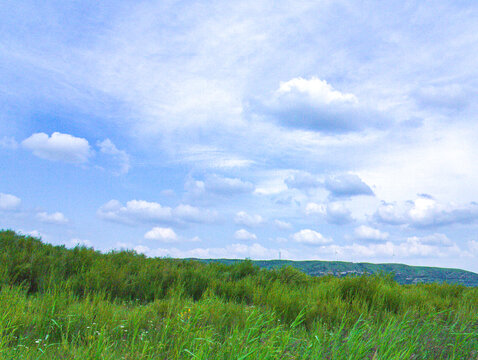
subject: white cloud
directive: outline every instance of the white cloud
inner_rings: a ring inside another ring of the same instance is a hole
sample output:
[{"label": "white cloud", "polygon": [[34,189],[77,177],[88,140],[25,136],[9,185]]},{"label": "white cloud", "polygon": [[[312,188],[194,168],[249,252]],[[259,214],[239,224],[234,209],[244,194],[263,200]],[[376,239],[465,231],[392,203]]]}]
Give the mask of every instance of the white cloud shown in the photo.
[{"label": "white cloud", "polygon": [[255,234],[251,233],[244,229],[239,229],[241,230],[236,231],[234,235],[234,238],[238,240],[246,241],[253,240],[257,240],[257,236]]},{"label": "white cloud", "polygon": [[351,212],[344,204],[337,202],[333,202],[326,204],[319,204],[311,202],[306,205],[305,211],[307,215],[315,215],[315,214],[323,216],[326,221],[330,223],[340,225],[349,223],[354,221]]},{"label": "white cloud", "polygon": [[383,203],[377,210],[374,216],[377,221],[384,223],[395,225],[401,225],[405,224],[410,226],[417,227],[443,226],[458,223],[470,223],[478,220],[478,204],[474,203],[459,205],[451,203],[443,204],[428,196],[421,196],[415,200],[407,202],[401,205],[396,203]]},{"label": "white cloud", "polygon": [[236,213],[234,220],[236,224],[241,225],[243,225],[249,227],[256,227],[261,225],[264,223],[264,219],[259,215],[250,215],[243,211],[239,211],[241,212]]},{"label": "white cloud", "polygon": [[205,194],[206,189],[204,181],[197,180],[191,179],[193,178],[188,178],[185,183],[184,187],[187,193],[190,197],[195,198],[199,197]]},{"label": "white cloud", "polygon": [[164,207],[160,204],[155,202],[150,202],[142,200],[132,200],[127,202],[124,207],[118,200],[112,200],[99,208],[97,213],[100,218],[111,221],[129,224],[133,224],[139,222],[168,222],[172,221],[172,209],[169,207]]},{"label": "white cloud", "polygon": [[428,236],[418,237],[414,236],[407,239],[409,242],[416,243],[433,246],[438,246],[442,247],[453,246],[456,244],[450,240],[445,234],[435,233],[436,234],[426,235]]},{"label": "white cloud", "polygon": [[220,169],[243,168],[248,167],[254,163],[254,161],[242,158],[239,156],[227,153],[223,150],[216,147],[201,145],[190,145],[182,149],[180,149],[176,157],[181,159],[182,162],[194,163],[195,165],[200,164],[205,168]]},{"label": "white cloud", "polygon": [[167,243],[173,243],[178,241],[178,237],[174,230],[170,228],[154,227],[154,228],[147,232],[144,236],[144,238],[151,240],[156,240]]},{"label": "white cloud", "polygon": [[283,258],[293,258],[293,255],[287,249],[275,249],[267,248],[260,244],[256,243],[249,245],[245,244],[235,243],[224,247],[208,248],[196,248],[188,250],[182,250],[175,248],[162,248],[152,249],[146,246],[139,245],[135,249],[136,251],[154,257],[192,258],[215,259],[219,258],[240,259],[248,258],[255,259],[264,259],[266,260],[279,258],[279,252],[281,253]]},{"label": "white cloud", "polygon": [[110,139],[105,139],[104,141],[96,143],[98,144],[101,153],[112,156],[119,164],[119,169],[116,174],[127,174],[130,169],[130,158],[128,154],[124,150],[120,150],[114,145]]},{"label": "white cloud", "polygon": [[285,82],[281,82],[277,93],[281,95],[298,93],[307,95],[312,102],[319,104],[329,104],[333,102],[346,103],[357,103],[358,101],[355,95],[348,93],[343,93],[335,89],[324,80],[313,77],[309,80],[298,77]]},{"label": "white cloud", "polygon": [[273,221],[276,227],[282,230],[290,230],[292,228],[292,224],[288,222],[282,221],[277,219]]},{"label": "white cloud", "polygon": [[361,178],[354,174],[344,174],[326,178],[325,183],[325,188],[329,191],[332,197],[348,197],[360,195],[374,195],[374,194],[370,187],[360,179]]},{"label": "white cloud", "polygon": [[306,214],[309,215],[318,214],[325,215],[326,213],[326,205],[324,204],[319,204],[311,202],[309,203],[307,203],[305,210]]},{"label": "white cloud", "polygon": [[156,222],[163,223],[212,223],[216,221],[218,217],[217,211],[199,208],[185,204],[179,204],[176,208],[166,207],[156,202],[151,202],[143,200],[132,200],[123,205],[118,200],[111,200],[100,207],[97,212],[98,216],[105,220],[133,225],[139,223],[152,223]]},{"label": "white cloud", "polygon": [[254,191],[254,194],[266,196],[268,195],[272,195],[279,194],[287,190],[288,188],[283,179],[279,178],[271,178],[262,181],[256,185],[256,187]]},{"label": "white cloud", "polygon": [[417,237],[412,237],[403,242],[395,247],[395,253],[403,257],[410,256],[433,257],[443,257],[452,256],[460,253],[461,251],[456,244],[452,243],[445,239],[445,243],[438,243],[437,238],[425,237],[421,238]]},{"label": "white cloud", "polygon": [[383,232],[378,229],[373,228],[365,225],[360,225],[362,226],[356,227],[354,233],[356,238],[363,240],[381,241],[385,240],[389,237],[389,233]]},{"label": "white cloud", "polygon": [[308,229],[304,229],[292,235],[292,239],[297,242],[309,245],[323,245],[332,242],[332,239],[326,238],[321,234],[313,230]]},{"label": "white cloud", "polygon": [[375,218],[380,222],[393,225],[397,225],[404,224],[407,220],[405,212],[401,210],[397,204],[387,203],[383,202],[379,207],[375,213]]},{"label": "white cloud", "polygon": [[85,163],[92,154],[89,143],[86,139],[75,137],[71,135],[54,132],[50,137],[44,133],[35,133],[21,143],[24,148],[32,151],[35,156],[52,161],[62,161],[72,163]]},{"label": "white cloud", "polygon": [[21,199],[13,195],[9,194],[0,193],[0,210],[7,211],[16,210],[20,207],[21,203]]},{"label": "white cloud", "polygon": [[284,181],[289,188],[305,189],[320,187],[323,183],[318,177],[304,171],[299,171],[287,177]]},{"label": "white cloud", "polygon": [[342,92],[335,89],[324,80],[313,77],[309,79],[296,78],[280,83],[279,89],[267,100],[251,100],[248,109],[252,116],[261,116],[276,122],[284,126],[326,133],[336,133],[362,130],[369,127],[383,128],[387,122],[383,121],[384,116],[376,109],[360,103],[354,94]]},{"label": "white cloud", "polygon": [[325,218],[327,222],[339,225],[350,223],[354,221],[351,212],[343,203],[333,202],[326,205],[326,214]]},{"label": "white cloud", "polygon": [[241,179],[224,177],[216,175],[210,175],[206,177],[204,182],[205,190],[214,193],[222,195],[235,195],[239,194],[250,193],[254,191],[254,187],[252,183],[243,181]]},{"label": "white cloud", "polygon": [[37,219],[41,221],[41,222],[55,224],[65,224],[69,222],[69,220],[65,217],[63,213],[59,212],[57,212],[49,214],[45,212],[41,212],[36,215]]},{"label": "white cloud", "polygon": [[345,259],[372,258],[394,257],[403,259],[407,261],[411,259],[438,258],[446,258],[451,256],[456,257],[464,256],[464,252],[454,243],[446,239],[441,235],[435,236],[422,238],[416,237],[412,237],[399,243],[394,243],[390,241],[366,244],[360,244],[354,243],[350,245],[339,246],[335,245],[325,246],[321,248],[324,253],[335,254]]}]

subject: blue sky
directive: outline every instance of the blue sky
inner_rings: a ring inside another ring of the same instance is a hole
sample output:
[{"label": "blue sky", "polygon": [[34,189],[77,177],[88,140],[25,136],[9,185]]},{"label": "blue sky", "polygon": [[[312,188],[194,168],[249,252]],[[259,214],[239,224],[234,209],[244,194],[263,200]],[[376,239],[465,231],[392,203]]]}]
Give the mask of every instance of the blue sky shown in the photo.
[{"label": "blue sky", "polygon": [[273,259],[281,258],[384,262],[453,267],[478,271],[478,66],[478,4],[474,1],[278,1],[43,1],[7,1],[0,3],[0,206],[1,227],[40,236],[47,242],[72,246],[79,243],[104,251],[127,248],[152,256]]}]

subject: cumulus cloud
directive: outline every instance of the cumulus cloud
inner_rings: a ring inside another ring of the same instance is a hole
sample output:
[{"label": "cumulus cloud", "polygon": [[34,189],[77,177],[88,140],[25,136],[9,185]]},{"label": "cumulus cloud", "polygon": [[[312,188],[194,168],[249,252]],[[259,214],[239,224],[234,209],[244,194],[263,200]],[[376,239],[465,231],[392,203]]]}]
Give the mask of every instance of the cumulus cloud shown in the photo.
[{"label": "cumulus cloud", "polygon": [[18,210],[21,204],[21,199],[15,196],[10,194],[0,193],[0,210],[7,211]]},{"label": "cumulus cloud", "polygon": [[35,156],[52,161],[62,161],[72,163],[83,163],[87,162],[92,153],[90,146],[87,140],[83,138],[79,138],[68,134],[63,134],[58,132],[54,132],[51,137],[44,133],[35,133],[21,143],[24,148],[32,151]]},{"label": "cumulus cloud", "polygon": [[370,187],[364,182],[360,178],[360,177],[354,174],[344,174],[331,177],[327,177],[324,184],[325,188],[329,191],[332,197],[349,197],[361,195],[366,195],[373,196],[374,194]]},{"label": "cumulus cloud", "polygon": [[319,204],[311,202],[306,205],[305,211],[307,215],[319,215],[323,216],[326,221],[333,224],[340,225],[350,223],[354,221],[351,212],[344,204],[337,202],[333,202],[326,204]]},{"label": "cumulus cloud", "polygon": [[357,103],[358,101],[355,95],[341,92],[336,90],[324,80],[313,77],[309,80],[304,79],[299,77],[300,78],[295,78],[285,82],[280,82],[280,85],[277,91],[278,94],[287,94],[296,93],[305,94],[316,103],[328,104],[336,102],[345,103]]},{"label": "cumulus cloud", "polygon": [[319,204],[311,202],[309,202],[306,206],[305,211],[307,215],[322,214],[322,215],[325,214],[326,210],[326,205],[324,204]]},{"label": "cumulus cloud", "polygon": [[235,239],[244,241],[257,240],[257,236],[253,233],[251,233],[244,229],[239,229],[241,230],[236,231],[234,235],[234,237]]},{"label": "cumulus cloud", "polygon": [[407,202],[403,204],[391,203],[384,203],[379,207],[374,215],[375,219],[380,222],[395,225],[407,225],[415,227],[422,227],[443,226],[458,223],[470,223],[478,220],[478,204],[472,203],[463,205],[449,204],[441,204],[434,199],[428,196],[421,196],[415,200]]},{"label": "cumulus cloud", "polygon": [[259,215],[250,215],[243,211],[237,212],[234,218],[235,223],[239,225],[243,225],[249,227],[256,227],[261,225],[264,223],[264,219]]},{"label": "cumulus cloud", "polygon": [[354,233],[356,238],[361,240],[374,241],[381,241],[385,240],[389,237],[389,233],[383,232],[378,229],[373,228],[365,225],[360,225],[362,226],[356,227]]},{"label": "cumulus cloud", "polygon": [[178,237],[177,235],[172,228],[171,228],[154,227],[154,228],[147,232],[144,236],[145,239],[154,240],[156,240],[167,243],[173,243],[178,241]]},{"label": "cumulus cloud", "polygon": [[379,112],[361,105],[355,95],[337,90],[324,80],[314,77],[307,79],[298,77],[281,83],[278,89],[271,98],[265,101],[250,101],[250,111],[271,119],[284,126],[331,133],[335,133],[361,130],[368,127],[380,127],[384,125],[383,116]]},{"label": "cumulus cloud", "polygon": [[139,223],[212,223],[216,221],[218,217],[217,211],[199,208],[185,204],[181,204],[174,208],[163,206],[156,202],[151,202],[143,200],[132,200],[123,205],[117,200],[112,200],[98,208],[97,215],[102,219],[115,222],[132,225]]},{"label": "cumulus cloud", "polygon": [[45,212],[38,212],[36,216],[39,221],[46,223],[55,224],[62,225],[60,224],[65,224],[69,222],[68,218],[66,218],[64,214],[60,212],[57,212],[49,214]]},{"label": "cumulus cloud", "polygon": [[332,242],[332,239],[328,238],[326,238],[321,234],[313,230],[309,229],[304,229],[292,235],[292,239],[298,243],[302,243],[308,245],[323,245]]},{"label": "cumulus cloud", "polygon": [[100,149],[100,153],[102,153],[110,156],[119,164],[119,168],[116,174],[125,174],[129,172],[130,166],[130,158],[128,154],[124,150],[120,150],[114,145],[110,139],[105,139],[104,141],[96,143]]},{"label": "cumulus cloud", "polygon": [[164,207],[160,204],[155,202],[150,202],[142,200],[132,200],[127,202],[124,207],[118,200],[111,200],[99,208],[97,213],[100,218],[111,221],[129,224],[140,222],[167,222],[172,221],[172,209],[169,207]]}]

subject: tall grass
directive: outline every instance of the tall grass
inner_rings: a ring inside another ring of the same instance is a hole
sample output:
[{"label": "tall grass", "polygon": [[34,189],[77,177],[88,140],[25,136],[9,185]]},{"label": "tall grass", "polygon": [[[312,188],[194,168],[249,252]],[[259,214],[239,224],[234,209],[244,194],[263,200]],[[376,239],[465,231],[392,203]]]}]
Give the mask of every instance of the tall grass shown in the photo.
[{"label": "tall grass", "polygon": [[69,249],[43,244],[38,239],[20,236],[10,231],[3,231],[0,237],[0,359],[347,359],[477,359],[478,352],[478,289],[449,285],[399,285],[388,275],[353,277],[339,279],[332,277],[312,278],[292,268],[265,271],[245,262],[229,266],[168,259],[150,259],[132,252],[116,252],[102,254],[86,248]]}]

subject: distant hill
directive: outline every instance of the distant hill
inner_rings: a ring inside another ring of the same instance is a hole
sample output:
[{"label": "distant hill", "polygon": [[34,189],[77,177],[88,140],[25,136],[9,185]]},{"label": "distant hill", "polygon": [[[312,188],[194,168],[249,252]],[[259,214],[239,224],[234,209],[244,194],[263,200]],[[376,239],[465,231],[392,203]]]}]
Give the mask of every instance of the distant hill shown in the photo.
[{"label": "distant hill", "polygon": [[[431,267],[413,266],[389,263],[384,264],[362,263],[356,263],[336,261],[302,261],[280,260],[256,260],[252,263],[262,268],[269,269],[278,268],[289,265],[300,270],[309,275],[315,276],[332,275],[342,277],[351,275],[374,274],[382,272],[389,273],[393,273],[396,281],[401,284],[430,283],[434,282],[455,284],[473,287],[478,286],[478,274],[468,271],[457,269]],[[230,264],[244,260],[224,259],[209,259],[205,260],[195,259],[196,260],[207,262],[218,262],[226,264]]]}]

